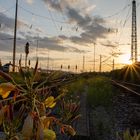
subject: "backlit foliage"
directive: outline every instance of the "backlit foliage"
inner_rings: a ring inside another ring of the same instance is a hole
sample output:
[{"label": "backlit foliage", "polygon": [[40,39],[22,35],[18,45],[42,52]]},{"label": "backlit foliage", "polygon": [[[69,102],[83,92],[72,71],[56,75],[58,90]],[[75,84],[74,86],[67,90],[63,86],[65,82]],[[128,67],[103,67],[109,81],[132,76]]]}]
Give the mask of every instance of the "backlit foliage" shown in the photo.
[{"label": "backlit foliage", "polygon": [[[0,95],[2,99],[0,101],[0,123],[1,131],[3,131],[5,135],[7,140],[56,140],[58,133],[71,135],[73,136],[77,133],[71,125],[79,116],[79,104],[68,102],[68,105],[65,101],[65,97],[67,90],[59,94],[53,93],[51,89],[55,87],[55,86],[59,86],[63,87],[64,82],[61,82],[61,80],[51,79],[51,74],[42,80],[39,78],[39,74],[37,69],[38,63],[38,59],[34,70],[30,70],[29,68],[23,69],[19,63],[19,72],[22,77],[22,83],[18,84],[15,82],[14,77],[11,77],[10,75],[0,71],[0,74],[7,82],[0,84]],[[61,113],[56,114],[60,111]],[[60,102],[61,99],[61,104]]]}]

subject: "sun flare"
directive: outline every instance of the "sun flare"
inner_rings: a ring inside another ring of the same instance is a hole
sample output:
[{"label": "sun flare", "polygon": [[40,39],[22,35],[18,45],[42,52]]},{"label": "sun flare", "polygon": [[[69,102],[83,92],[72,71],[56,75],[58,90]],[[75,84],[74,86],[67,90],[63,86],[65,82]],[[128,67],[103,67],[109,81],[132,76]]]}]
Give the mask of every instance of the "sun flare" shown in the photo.
[{"label": "sun flare", "polygon": [[132,65],[133,63],[132,59],[131,61],[130,59],[128,62],[128,65]]},{"label": "sun flare", "polygon": [[128,65],[132,65],[133,63],[133,62],[130,58],[127,62],[126,60],[126,64]]},{"label": "sun flare", "polygon": [[123,56],[125,57],[122,58],[123,63],[128,65],[132,65],[133,63],[131,59],[130,60],[130,56],[131,55],[127,54]]}]

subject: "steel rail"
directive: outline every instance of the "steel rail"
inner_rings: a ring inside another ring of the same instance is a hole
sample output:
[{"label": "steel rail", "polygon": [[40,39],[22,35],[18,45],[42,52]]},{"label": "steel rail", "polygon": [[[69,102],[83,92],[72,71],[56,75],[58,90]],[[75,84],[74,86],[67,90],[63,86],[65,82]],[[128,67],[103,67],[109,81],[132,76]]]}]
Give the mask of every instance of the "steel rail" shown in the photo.
[{"label": "steel rail", "polygon": [[132,83],[126,82],[121,82],[122,84],[126,84],[131,86],[140,87],[140,85]]},{"label": "steel rail", "polygon": [[128,91],[137,95],[140,96],[140,93],[137,92],[126,86],[120,83],[113,80],[111,80],[111,82],[120,87],[127,90]]}]

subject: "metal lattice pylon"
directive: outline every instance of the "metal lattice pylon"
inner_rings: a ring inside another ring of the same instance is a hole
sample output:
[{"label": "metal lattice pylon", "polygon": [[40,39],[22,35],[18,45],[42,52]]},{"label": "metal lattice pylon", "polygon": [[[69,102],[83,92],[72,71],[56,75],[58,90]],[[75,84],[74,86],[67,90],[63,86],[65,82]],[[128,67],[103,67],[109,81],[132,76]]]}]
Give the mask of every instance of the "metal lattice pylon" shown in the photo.
[{"label": "metal lattice pylon", "polygon": [[134,0],[132,2],[132,29],[131,44],[131,58],[132,62],[137,62],[137,29],[136,14],[136,1]]}]

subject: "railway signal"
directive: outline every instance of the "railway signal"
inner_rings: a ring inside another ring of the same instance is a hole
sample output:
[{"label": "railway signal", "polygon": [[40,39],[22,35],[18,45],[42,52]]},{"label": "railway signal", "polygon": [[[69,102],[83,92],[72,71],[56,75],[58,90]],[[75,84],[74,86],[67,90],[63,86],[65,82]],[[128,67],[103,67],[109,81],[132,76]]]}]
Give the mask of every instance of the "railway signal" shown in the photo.
[{"label": "railway signal", "polygon": [[27,42],[25,46],[25,55],[26,53],[25,60],[25,69],[27,66],[27,59],[29,52],[29,43]]}]

